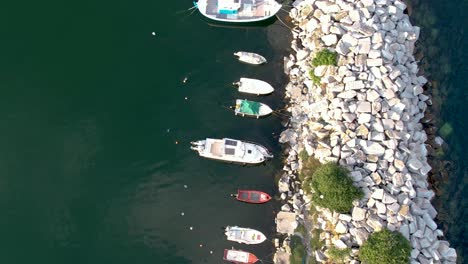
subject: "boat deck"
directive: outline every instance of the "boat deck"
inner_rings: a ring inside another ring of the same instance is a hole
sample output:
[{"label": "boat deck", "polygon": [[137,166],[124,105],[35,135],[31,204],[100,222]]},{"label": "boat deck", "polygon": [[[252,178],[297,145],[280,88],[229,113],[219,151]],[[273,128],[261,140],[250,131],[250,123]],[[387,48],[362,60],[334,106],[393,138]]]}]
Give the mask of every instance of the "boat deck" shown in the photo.
[{"label": "boat deck", "polygon": [[241,6],[238,13],[233,15],[234,14],[219,14],[217,8],[217,4],[218,0],[207,0],[206,15],[216,16],[217,18],[237,20],[252,18],[257,18],[266,16],[270,15],[268,9],[266,8],[266,4],[264,0],[238,0]]},{"label": "boat deck", "polygon": [[221,156],[225,153],[223,153],[224,145],[222,141],[216,141],[211,143],[210,153],[216,156]]}]

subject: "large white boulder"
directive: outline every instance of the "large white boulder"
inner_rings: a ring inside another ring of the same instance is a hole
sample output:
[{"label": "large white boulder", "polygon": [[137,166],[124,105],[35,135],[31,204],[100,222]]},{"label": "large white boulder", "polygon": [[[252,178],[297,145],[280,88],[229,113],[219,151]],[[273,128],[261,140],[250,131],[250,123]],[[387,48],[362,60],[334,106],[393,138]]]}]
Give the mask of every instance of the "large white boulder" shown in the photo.
[{"label": "large white boulder", "polygon": [[325,35],[321,37],[322,40],[326,46],[331,46],[337,43],[338,39],[336,35],[334,34],[327,34],[329,35]]}]

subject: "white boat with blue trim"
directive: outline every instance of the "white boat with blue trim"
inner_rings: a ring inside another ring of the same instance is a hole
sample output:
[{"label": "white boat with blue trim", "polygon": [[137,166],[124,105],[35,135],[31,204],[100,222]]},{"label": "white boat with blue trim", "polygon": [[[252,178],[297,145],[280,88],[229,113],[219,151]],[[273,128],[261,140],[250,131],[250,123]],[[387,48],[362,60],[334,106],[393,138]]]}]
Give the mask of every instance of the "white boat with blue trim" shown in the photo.
[{"label": "white boat with blue trim", "polygon": [[232,241],[239,242],[237,243],[254,244],[259,244],[265,241],[266,240],[266,236],[262,233],[259,231],[253,229],[240,227],[236,226],[229,226],[225,228],[225,235],[227,236],[227,240]]},{"label": "white boat with blue trim", "polygon": [[223,22],[245,23],[262,21],[272,17],[281,9],[282,5],[273,0],[199,0],[194,3],[202,15],[210,19]]},{"label": "white boat with blue trim", "polygon": [[218,139],[207,138],[202,140],[191,142],[191,149],[197,151],[200,156],[207,158],[242,164],[256,164],[261,163],[268,159],[273,158],[273,155],[269,152],[267,148],[256,143],[252,143],[228,138]]}]

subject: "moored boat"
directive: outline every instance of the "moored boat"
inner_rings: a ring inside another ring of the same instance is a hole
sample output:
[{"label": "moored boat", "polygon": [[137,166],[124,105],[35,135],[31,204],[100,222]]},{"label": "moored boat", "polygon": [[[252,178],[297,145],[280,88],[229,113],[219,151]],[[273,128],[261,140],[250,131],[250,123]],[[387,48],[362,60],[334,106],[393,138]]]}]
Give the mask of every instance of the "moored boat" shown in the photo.
[{"label": "moored boat", "polygon": [[257,263],[258,259],[254,254],[247,252],[239,250],[231,249],[225,249],[224,251],[223,260],[238,264],[252,264]]},{"label": "moored boat", "polygon": [[271,114],[273,111],[268,105],[258,102],[246,100],[238,99],[236,101],[236,105],[234,111],[236,116],[237,115],[255,117],[257,118]]},{"label": "moored boat", "polygon": [[226,234],[228,240],[240,243],[251,244],[259,244],[265,241],[266,240],[266,236],[262,233],[259,231],[253,229],[240,227],[236,226],[227,226],[225,229],[225,236]]},{"label": "moored boat", "polygon": [[235,82],[234,85],[238,86],[238,91],[240,92],[259,95],[264,95],[272,93],[274,89],[270,84],[264,81],[256,79],[241,77],[243,78],[240,78],[239,82]]},{"label": "moored boat", "polygon": [[200,0],[193,2],[203,16],[216,21],[225,22],[243,23],[256,22],[268,19],[276,15],[277,12],[281,9],[282,5],[273,0]]},{"label": "moored boat", "polygon": [[258,204],[265,203],[271,200],[271,196],[268,194],[264,192],[255,190],[238,190],[237,194],[235,196],[236,199],[243,202],[250,203]]},{"label": "moored boat", "polygon": [[233,54],[236,56],[237,56],[239,61],[244,62],[250,64],[259,65],[267,62],[267,61],[264,57],[260,55],[255,53],[242,51],[239,51]]},{"label": "moored boat", "polygon": [[261,145],[244,141],[226,138],[218,139],[207,138],[202,140],[191,142],[191,149],[197,151],[200,156],[207,158],[243,164],[256,164],[261,163],[274,156],[269,152],[267,148]]}]

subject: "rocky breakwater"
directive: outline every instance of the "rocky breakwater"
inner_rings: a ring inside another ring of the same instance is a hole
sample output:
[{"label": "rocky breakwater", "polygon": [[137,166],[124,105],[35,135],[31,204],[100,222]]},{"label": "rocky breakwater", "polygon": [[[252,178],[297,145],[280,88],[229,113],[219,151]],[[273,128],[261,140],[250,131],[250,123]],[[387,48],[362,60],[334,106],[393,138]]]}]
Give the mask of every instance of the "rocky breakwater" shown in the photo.
[{"label": "rocky breakwater", "polygon": [[[364,193],[364,198],[355,202],[351,214],[341,214],[318,207],[319,215],[314,225],[323,230],[321,237],[325,242],[324,249],[308,253],[319,262],[326,262],[326,249],[331,247],[352,249],[347,262],[358,263],[358,249],[372,232],[387,228],[392,231],[396,230],[409,240],[412,247],[411,263],[455,263],[457,254],[447,241],[440,240],[443,234],[434,221],[437,213],[430,201],[434,195],[426,178],[431,168],[427,162],[426,135],[420,122],[431,100],[423,93],[427,79],[418,75],[418,66],[412,54],[420,31],[418,27],[412,26],[405,12],[406,4],[399,0],[337,0],[333,1],[305,0],[294,2],[290,15],[294,22],[292,48],[296,53],[285,59],[285,69],[291,80],[286,89],[286,96],[290,103],[288,110],[291,116],[288,128],[281,134],[280,141],[289,145],[284,174],[279,181],[279,190],[285,203],[277,220],[279,232],[292,234],[291,228],[305,221],[304,210],[310,199],[300,187],[297,175],[300,165],[298,154],[303,150],[322,162],[337,162],[348,169],[355,185],[360,187]],[[337,64],[313,66],[311,62],[315,54],[324,48],[337,53]],[[278,247],[276,263],[284,263],[287,246]],[[281,220],[290,217],[287,223]]]}]

